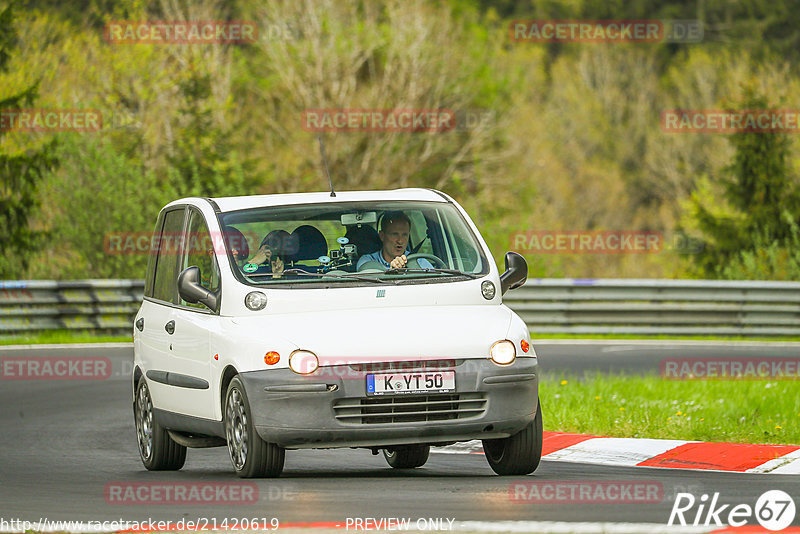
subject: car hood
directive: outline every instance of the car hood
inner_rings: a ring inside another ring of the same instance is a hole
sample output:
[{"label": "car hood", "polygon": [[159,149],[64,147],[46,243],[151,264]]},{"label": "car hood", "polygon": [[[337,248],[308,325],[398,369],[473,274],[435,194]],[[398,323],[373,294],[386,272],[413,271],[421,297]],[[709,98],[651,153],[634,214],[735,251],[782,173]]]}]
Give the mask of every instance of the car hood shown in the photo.
[{"label": "car hood", "polygon": [[288,343],[295,348],[310,350],[318,356],[322,365],[379,361],[456,358],[486,358],[493,343],[506,338],[514,313],[504,305],[464,305],[460,306],[408,306],[396,308],[380,308],[334,312],[310,312],[231,319],[248,337],[274,341],[276,345]]}]

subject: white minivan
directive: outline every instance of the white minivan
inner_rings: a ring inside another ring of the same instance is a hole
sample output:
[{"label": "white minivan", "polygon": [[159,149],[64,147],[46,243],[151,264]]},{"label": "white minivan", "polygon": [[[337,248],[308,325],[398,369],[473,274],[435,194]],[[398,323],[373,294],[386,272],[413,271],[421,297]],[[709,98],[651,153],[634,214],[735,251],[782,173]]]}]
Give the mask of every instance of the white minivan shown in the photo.
[{"label": "white minivan", "polygon": [[415,468],[426,463],[431,448],[480,439],[490,467],[500,475],[525,475],[537,469],[542,452],[542,419],[538,396],[538,364],[526,324],[502,302],[502,294],[527,280],[527,264],[519,254],[506,253],[505,272],[500,273],[482,236],[463,208],[446,194],[430,189],[401,189],[389,191],[304,193],[220,198],[185,198],[166,205],[158,216],[145,283],[144,300],[134,322],[133,410],[141,460],[148,470],[175,470],[183,467],[187,447],[227,446],[234,469],[242,477],[276,477],[283,471],[285,449],[358,447],[381,451],[392,468]]}]

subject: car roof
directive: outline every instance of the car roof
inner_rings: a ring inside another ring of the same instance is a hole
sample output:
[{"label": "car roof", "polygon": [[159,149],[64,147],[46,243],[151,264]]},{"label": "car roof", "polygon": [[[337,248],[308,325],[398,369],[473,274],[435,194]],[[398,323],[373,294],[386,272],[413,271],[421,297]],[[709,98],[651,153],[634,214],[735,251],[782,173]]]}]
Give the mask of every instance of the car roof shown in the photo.
[{"label": "car roof", "polygon": [[435,190],[418,188],[404,188],[406,189],[362,191],[346,191],[336,192],[336,197],[331,197],[330,192],[297,193],[211,198],[223,212],[259,207],[283,205],[362,201],[419,201],[448,202],[447,198]]}]

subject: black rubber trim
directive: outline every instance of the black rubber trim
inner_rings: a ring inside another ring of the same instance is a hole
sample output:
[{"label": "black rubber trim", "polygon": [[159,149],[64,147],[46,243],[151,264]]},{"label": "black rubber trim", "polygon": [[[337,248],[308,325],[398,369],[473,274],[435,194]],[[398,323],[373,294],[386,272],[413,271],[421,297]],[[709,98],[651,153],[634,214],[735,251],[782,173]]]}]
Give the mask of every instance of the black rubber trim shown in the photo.
[{"label": "black rubber trim", "polygon": [[218,205],[213,199],[209,198],[205,198],[206,201],[211,205],[213,210],[215,214],[217,214],[221,213],[221,210]]},{"label": "black rubber trim", "polygon": [[175,442],[185,447],[200,448],[207,448],[224,446],[228,443],[226,440],[218,436],[195,435],[175,430],[168,430],[168,433]]},{"label": "black rubber trim", "polygon": [[157,370],[148,370],[146,373],[147,378],[156,382],[172,386],[181,387],[191,389],[199,389],[204,390],[209,388],[209,383],[205,380],[187,375]]},{"label": "black rubber trim", "polygon": [[452,203],[451,199],[449,198],[443,193],[442,192],[432,188],[425,188],[428,190],[433,192],[437,194],[443,198],[449,203]]},{"label": "black rubber trim", "polygon": [[214,311],[207,308],[195,308],[178,304],[176,304],[161,300],[150,297],[144,296],[143,299],[156,304],[182,310],[198,313],[202,313],[208,315],[219,315],[219,313]]},{"label": "black rubber trim", "polygon": [[505,375],[497,376],[491,376],[483,378],[483,383],[488,384],[493,384],[508,383],[526,381],[534,380],[536,377],[536,373],[528,373],[526,374]]},{"label": "black rubber trim", "polygon": [[212,420],[176,413],[154,408],[153,411],[154,418],[160,425],[169,430],[187,432],[191,434],[201,434],[205,436],[212,436],[225,437],[225,432],[223,422]]},{"label": "black rubber trim", "polygon": [[272,392],[325,392],[329,391],[328,384],[322,383],[318,383],[316,384],[290,384],[266,386],[263,391]]}]

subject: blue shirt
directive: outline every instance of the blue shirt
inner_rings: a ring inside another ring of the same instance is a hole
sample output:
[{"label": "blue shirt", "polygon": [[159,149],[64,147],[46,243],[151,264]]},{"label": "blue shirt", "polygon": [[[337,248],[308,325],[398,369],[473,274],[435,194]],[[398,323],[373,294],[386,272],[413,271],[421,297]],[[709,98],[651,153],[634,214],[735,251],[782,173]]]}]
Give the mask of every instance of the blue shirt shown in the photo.
[{"label": "blue shirt", "polygon": [[[357,269],[360,269],[363,265],[369,261],[375,261],[380,263],[387,269],[391,268],[390,262],[385,261],[382,255],[382,250],[379,250],[373,253],[361,256],[357,263]],[[434,269],[433,265],[425,258],[419,258],[415,260],[422,269]]]}]

